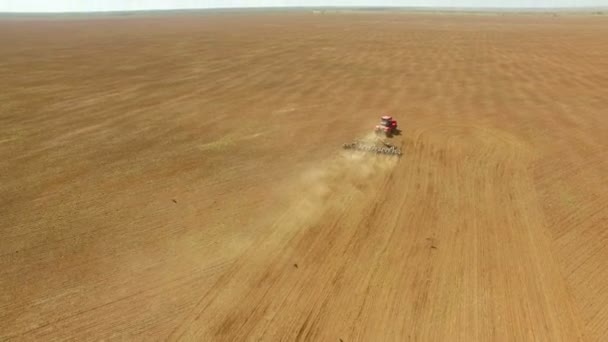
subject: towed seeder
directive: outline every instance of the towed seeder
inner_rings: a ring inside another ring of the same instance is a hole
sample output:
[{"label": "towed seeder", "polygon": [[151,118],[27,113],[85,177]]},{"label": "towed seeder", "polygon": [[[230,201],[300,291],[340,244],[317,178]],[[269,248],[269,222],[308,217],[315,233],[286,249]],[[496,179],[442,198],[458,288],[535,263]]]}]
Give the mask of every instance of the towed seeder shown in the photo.
[{"label": "towed seeder", "polygon": [[357,140],[351,143],[343,144],[343,149],[348,149],[369,152],[379,154],[394,155],[401,156],[402,154],[401,150],[395,146],[389,143],[383,142],[382,143],[383,146],[379,146],[376,144],[372,144],[362,141]]},{"label": "towed seeder", "polygon": [[401,156],[402,154],[401,150],[381,137],[383,134],[387,138],[391,138],[395,135],[400,135],[401,131],[397,125],[397,121],[393,119],[393,116],[385,115],[381,117],[381,123],[374,127],[374,138],[369,137],[364,140],[356,140],[351,143],[343,144],[343,149],[348,149],[374,153],[379,154],[394,155]]}]

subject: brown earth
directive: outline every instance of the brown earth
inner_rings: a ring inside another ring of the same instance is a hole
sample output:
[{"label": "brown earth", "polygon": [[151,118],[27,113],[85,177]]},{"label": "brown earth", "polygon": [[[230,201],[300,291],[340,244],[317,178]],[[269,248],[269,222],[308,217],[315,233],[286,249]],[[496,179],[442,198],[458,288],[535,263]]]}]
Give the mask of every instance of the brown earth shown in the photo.
[{"label": "brown earth", "polygon": [[[0,26],[0,340],[143,340],[480,341],[607,341],[608,334],[608,17],[496,16],[398,14],[316,15],[303,13],[247,14],[234,13],[75,20],[4,20]],[[404,133],[393,139],[406,153],[400,159],[343,152],[340,145],[368,134],[382,112],[397,117]]]}]

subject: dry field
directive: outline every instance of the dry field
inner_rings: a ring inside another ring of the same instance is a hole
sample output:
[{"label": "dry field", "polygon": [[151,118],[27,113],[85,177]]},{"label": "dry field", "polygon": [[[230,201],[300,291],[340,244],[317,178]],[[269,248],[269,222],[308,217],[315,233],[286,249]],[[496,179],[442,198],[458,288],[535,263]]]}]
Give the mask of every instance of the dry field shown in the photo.
[{"label": "dry field", "polygon": [[[608,341],[608,17],[521,15],[329,14],[292,13],[208,14],[64,20],[2,20],[0,28],[0,341],[106,340],[267,341]],[[397,117],[404,133],[393,139],[406,153],[401,159],[343,152],[340,145],[368,134],[382,112]]]}]

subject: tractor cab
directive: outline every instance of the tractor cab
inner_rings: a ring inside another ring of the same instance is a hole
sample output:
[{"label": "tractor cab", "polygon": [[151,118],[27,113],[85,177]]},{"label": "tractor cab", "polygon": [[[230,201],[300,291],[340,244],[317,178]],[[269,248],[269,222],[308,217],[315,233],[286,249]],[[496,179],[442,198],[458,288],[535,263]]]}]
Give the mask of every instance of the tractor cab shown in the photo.
[{"label": "tractor cab", "polygon": [[382,116],[381,118],[381,122],[380,124],[385,127],[391,127],[393,120],[391,116]]},{"label": "tractor cab", "polygon": [[376,126],[375,130],[376,134],[384,133],[385,135],[389,137],[393,135],[397,130],[397,124],[396,120],[393,120],[392,116],[391,116],[386,115],[381,117],[381,121],[379,125]]}]

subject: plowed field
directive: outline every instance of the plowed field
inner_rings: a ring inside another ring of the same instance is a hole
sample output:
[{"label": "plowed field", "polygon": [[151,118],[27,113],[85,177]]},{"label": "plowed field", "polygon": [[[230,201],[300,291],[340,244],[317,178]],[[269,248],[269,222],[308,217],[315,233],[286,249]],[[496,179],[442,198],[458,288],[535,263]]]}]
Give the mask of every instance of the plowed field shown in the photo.
[{"label": "plowed field", "polygon": [[[230,13],[49,20],[39,19],[0,20],[0,341],[64,340],[321,341],[608,341],[608,16],[368,14],[321,14],[293,13]],[[340,145],[367,136],[384,112],[395,116],[403,132],[390,140],[403,149],[401,158],[344,151]]]}]

